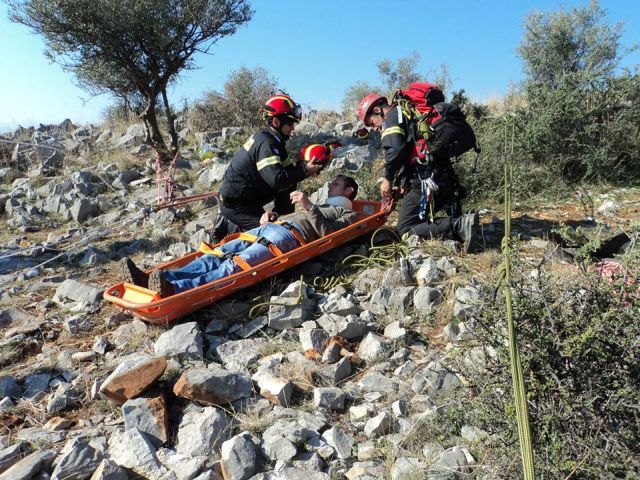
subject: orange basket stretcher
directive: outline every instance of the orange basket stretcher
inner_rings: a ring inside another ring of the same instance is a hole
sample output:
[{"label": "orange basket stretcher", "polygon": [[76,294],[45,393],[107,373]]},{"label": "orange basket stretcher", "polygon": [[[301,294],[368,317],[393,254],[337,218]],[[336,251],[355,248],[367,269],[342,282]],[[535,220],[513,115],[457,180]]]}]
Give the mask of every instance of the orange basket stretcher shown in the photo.
[{"label": "orange basket stretcher", "polygon": [[[353,200],[353,210],[358,213],[357,221],[348,226],[314,241],[304,244],[293,250],[284,253],[255,266],[249,270],[244,270],[206,284],[162,299],[157,292],[143,287],[124,282],[109,287],[105,290],[104,299],[129,312],[135,316],[153,324],[164,324],[209,305],[242,289],[247,288],[275,275],[383,226],[392,207],[389,203],[361,200]],[[159,265],[159,269],[175,269],[183,266],[202,255],[202,252],[194,252],[172,261]],[[226,237],[213,248],[234,239],[241,234],[233,234]]]}]

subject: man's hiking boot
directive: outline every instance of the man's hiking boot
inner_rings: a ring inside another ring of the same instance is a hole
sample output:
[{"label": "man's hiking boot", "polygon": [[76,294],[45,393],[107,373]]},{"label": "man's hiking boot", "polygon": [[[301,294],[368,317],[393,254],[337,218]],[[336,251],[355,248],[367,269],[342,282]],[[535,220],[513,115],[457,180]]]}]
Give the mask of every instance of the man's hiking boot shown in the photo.
[{"label": "man's hiking boot", "polygon": [[136,266],[134,262],[129,258],[123,258],[120,263],[121,275],[125,282],[137,285],[146,288],[148,288],[149,275]]},{"label": "man's hiking boot", "polygon": [[173,285],[166,279],[162,270],[156,268],[149,276],[149,289],[158,292],[162,298],[165,298],[174,295],[174,290]]},{"label": "man's hiking boot", "polygon": [[477,248],[477,228],[479,225],[479,215],[476,213],[469,213],[458,218],[456,224],[456,232],[463,244],[463,252],[466,253]]}]

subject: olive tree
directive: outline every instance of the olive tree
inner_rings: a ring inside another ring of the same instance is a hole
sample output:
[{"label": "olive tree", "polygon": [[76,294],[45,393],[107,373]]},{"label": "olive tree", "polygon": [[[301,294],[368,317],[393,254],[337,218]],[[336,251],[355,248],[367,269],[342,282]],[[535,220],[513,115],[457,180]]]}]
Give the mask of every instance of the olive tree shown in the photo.
[{"label": "olive tree", "polygon": [[383,59],[377,63],[377,68],[382,80],[388,95],[392,96],[395,91],[400,88],[406,88],[410,84],[421,80],[421,76],[416,71],[417,64],[420,60],[420,53],[414,52],[409,56],[400,58],[395,62],[389,59]]},{"label": "olive tree", "polygon": [[629,50],[621,44],[622,24],[610,25],[606,22],[606,13],[595,0],[587,6],[547,13],[532,12],[525,19],[525,33],[518,50],[524,61],[526,77],[524,84],[528,105],[520,114],[521,133],[518,137],[521,149],[532,162],[545,165],[569,180],[576,180],[597,178],[624,179],[638,175],[640,144],[637,125],[640,118],[638,106],[639,72],[621,71],[619,62]]},{"label": "olive tree", "polygon": [[351,118],[356,116],[357,108],[362,98],[368,94],[374,92],[381,92],[383,87],[371,86],[367,81],[357,81],[356,83],[348,87],[344,94],[342,102],[342,113],[347,118]]},{"label": "olive tree", "polygon": [[433,68],[425,74],[419,74],[416,70],[421,57],[419,53],[414,51],[411,55],[394,60],[388,59],[383,59],[377,62],[376,66],[383,86],[373,86],[366,81],[358,81],[346,88],[342,102],[342,114],[347,117],[354,116],[361,99],[369,93],[376,92],[386,95],[390,101],[397,89],[407,88],[411,83],[430,80],[438,85],[441,89],[446,90],[452,83],[447,64],[442,64]]},{"label": "olive tree", "polygon": [[195,68],[193,56],[196,52],[207,52],[219,39],[234,34],[240,26],[249,21],[254,14],[245,0],[57,0],[5,0],[11,9],[10,18],[43,36],[47,49],[46,54],[50,59],[75,75],[80,84],[93,94],[110,93],[121,99],[139,95],[144,99],[144,107],[139,115],[148,127],[151,144],[164,161],[171,156],[159,128],[155,109],[161,97],[167,120],[167,126],[171,139],[171,150],[177,150],[177,136],[173,124],[173,117],[166,89],[181,71]]}]

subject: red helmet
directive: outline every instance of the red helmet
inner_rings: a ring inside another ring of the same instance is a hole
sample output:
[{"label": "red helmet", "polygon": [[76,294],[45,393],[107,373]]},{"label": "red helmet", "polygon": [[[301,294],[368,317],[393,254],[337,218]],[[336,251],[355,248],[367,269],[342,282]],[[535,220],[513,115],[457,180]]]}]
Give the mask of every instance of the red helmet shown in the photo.
[{"label": "red helmet", "polygon": [[311,144],[302,148],[300,152],[300,160],[311,161],[315,161],[316,164],[321,164],[323,165],[329,162],[332,158],[332,148],[328,146],[320,144]]},{"label": "red helmet", "polygon": [[367,121],[367,119],[370,115],[373,108],[381,101],[388,102],[387,98],[377,93],[370,93],[363,98],[360,102],[357,112],[358,118],[367,126],[371,126]]},{"label": "red helmet", "polygon": [[264,106],[260,109],[260,113],[266,118],[277,116],[284,116],[296,122],[301,120],[302,116],[301,107],[294,102],[287,94],[279,94],[271,97],[265,102]]}]

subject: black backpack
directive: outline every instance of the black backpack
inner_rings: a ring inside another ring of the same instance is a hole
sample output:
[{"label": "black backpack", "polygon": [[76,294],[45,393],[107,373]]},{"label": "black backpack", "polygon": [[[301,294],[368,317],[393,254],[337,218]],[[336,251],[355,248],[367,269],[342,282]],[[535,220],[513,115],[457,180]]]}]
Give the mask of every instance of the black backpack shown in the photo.
[{"label": "black backpack", "polygon": [[464,113],[456,104],[442,102],[432,105],[435,111],[422,115],[418,120],[417,128],[419,133],[424,137],[429,151],[434,158],[455,158],[472,149],[479,154],[480,152],[473,129],[466,120]]}]

